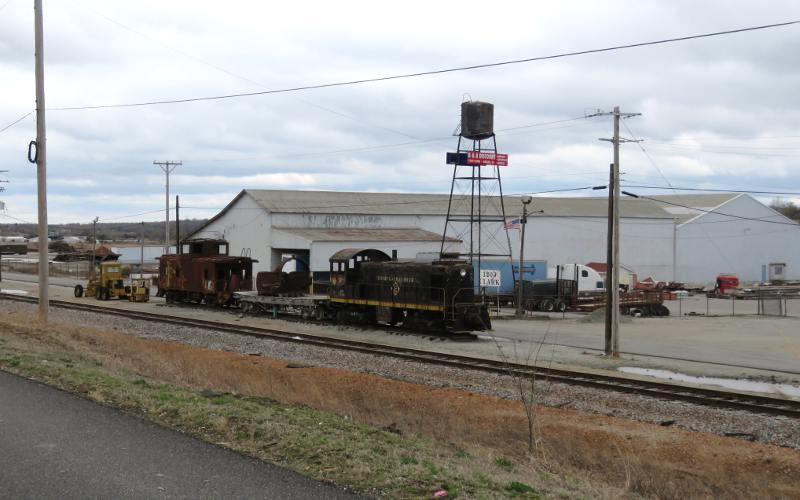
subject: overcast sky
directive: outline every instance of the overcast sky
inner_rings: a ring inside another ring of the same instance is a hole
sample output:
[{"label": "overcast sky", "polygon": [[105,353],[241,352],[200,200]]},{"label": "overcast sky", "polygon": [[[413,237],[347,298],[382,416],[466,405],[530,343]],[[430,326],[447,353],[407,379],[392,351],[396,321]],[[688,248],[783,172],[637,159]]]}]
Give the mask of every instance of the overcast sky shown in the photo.
[{"label": "overcast sky", "polygon": [[[124,220],[164,220],[164,175],[153,160],[183,160],[171,177],[171,193],[181,195],[181,216],[211,217],[243,188],[421,192],[448,192],[452,170],[444,164],[445,152],[455,149],[460,102],[466,97],[494,103],[498,148],[510,155],[510,165],[502,170],[505,193],[537,192],[606,183],[612,145],[597,140],[612,134],[610,117],[581,119],[543,126],[502,130],[573,118],[615,106],[643,116],[627,120],[622,135],[644,139],[644,143],[623,145],[621,160],[624,184],[800,192],[797,160],[800,153],[800,24],[788,27],[598,54],[350,86],[204,102],[128,108],[47,112],[49,220],[54,223]],[[800,19],[800,5],[797,1],[462,2],[373,2],[44,1],[46,104],[52,108],[178,99],[294,87],[549,55]],[[0,0],[0,129],[35,108],[33,0]],[[33,115],[0,134],[0,169],[8,170],[2,221],[36,221],[36,168],[26,161],[27,143],[36,136]],[[659,191],[629,188],[644,195]]]}]

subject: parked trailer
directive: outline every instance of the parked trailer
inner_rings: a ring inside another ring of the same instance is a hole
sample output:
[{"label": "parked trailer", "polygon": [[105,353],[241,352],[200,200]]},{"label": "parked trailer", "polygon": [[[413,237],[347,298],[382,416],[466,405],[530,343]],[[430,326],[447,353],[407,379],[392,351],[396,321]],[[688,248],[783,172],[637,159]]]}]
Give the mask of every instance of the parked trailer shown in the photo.
[{"label": "parked trailer", "polygon": [[[547,312],[556,311],[562,312],[573,307],[578,296],[578,286],[576,280],[558,279],[545,280],[523,281],[523,294],[522,302],[524,310],[535,311],[543,311]],[[515,290],[515,299],[518,292]]]},{"label": "parked trailer", "polygon": [[[659,291],[633,290],[635,291],[621,292],[619,298],[620,311],[624,314],[647,316],[669,316],[670,312],[668,308],[663,304],[663,294]],[[576,302],[573,307],[575,310],[589,312],[606,306],[606,294],[593,294],[591,295],[579,295]]]}]

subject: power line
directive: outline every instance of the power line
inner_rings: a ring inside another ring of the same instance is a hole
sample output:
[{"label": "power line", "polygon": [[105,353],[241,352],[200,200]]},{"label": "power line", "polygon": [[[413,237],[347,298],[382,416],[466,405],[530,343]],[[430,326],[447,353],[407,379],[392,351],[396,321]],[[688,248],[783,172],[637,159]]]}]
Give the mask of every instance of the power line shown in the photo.
[{"label": "power line", "polygon": [[[182,161],[187,162],[198,163],[203,162],[214,162],[251,161],[256,160],[286,158],[299,158],[321,156],[332,154],[337,154],[378,151],[386,149],[393,149],[430,143],[448,141],[452,140],[452,136],[441,137],[398,143],[369,146],[307,153],[299,153],[279,155],[228,158],[212,159],[205,159],[195,158]],[[595,114],[589,114],[578,117],[548,121],[496,130],[501,136],[508,135],[501,132],[524,130],[538,127],[582,120],[598,116]]]},{"label": "power line", "polygon": [[34,109],[9,124],[1,129],[0,128],[0,133],[2,133],[15,125],[34,113]]},{"label": "power line", "polygon": [[[187,58],[212,68],[229,76],[249,83],[262,88],[267,88],[267,85],[219,66],[204,59],[169,45],[165,43],[96,11],[89,9],[92,13],[109,22],[119,27],[131,32],[152,42]],[[387,127],[368,122],[359,118],[301,98],[295,98],[305,104],[370,127],[390,132],[412,139],[418,139],[415,136]]]},{"label": "power line", "polygon": [[[705,213],[719,215],[733,218],[743,220],[783,225],[787,225],[800,228],[800,224],[792,222],[788,222],[767,220],[763,218],[759,218],[749,217],[726,213],[715,210],[711,210],[685,205],[651,197],[642,195],[637,195],[633,193],[623,192],[623,193],[633,197],[647,199],[655,202],[688,209],[694,210]],[[773,215],[769,217],[776,217]]]},{"label": "power line", "polygon": [[602,48],[560,53],[551,55],[456,67],[379,77],[367,78],[338,82],[308,85],[279,89],[201,97],[114,104],[48,108],[52,111],[87,110],[92,109],[124,108],[218,100],[310,90],[378,82],[466,71],[548,60],[650,46],[713,37],[795,25],[800,23],[800,19],[784,22],[715,32],[620,45]]},{"label": "power line", "polygon": [[8,218],[23,223],[33,225],[37,225],[35,224],[37,223],[24,220],[7,214],[7,213],[0,212],[0,216]]},{"label": "power line", "polygon": [[631,184],[626,184],[622,187],[645,189],[670,189],[678,191],[690,191],[713,192],[731,193],[754,194],[786,195],[800,195],[800,192],[763,191],[751,190],[727,189],[701,188],[676,187],[666,186],[639,185]]}]

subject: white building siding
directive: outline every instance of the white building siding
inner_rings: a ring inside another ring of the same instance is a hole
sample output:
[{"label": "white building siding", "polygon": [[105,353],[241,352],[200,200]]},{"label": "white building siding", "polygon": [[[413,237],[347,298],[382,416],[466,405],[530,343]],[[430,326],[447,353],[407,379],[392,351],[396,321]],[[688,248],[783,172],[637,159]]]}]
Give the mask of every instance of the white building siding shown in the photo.
[{"label": "white building siding", "polygon": [[[774,262],[786,262],[787,279],[800,279],[800,226],[749,196],[744,194],[714,209],[714,213],[707,213],[678,226],[678,280],[688,282],[713,282],[719,273],[734,273],[743,281],[761,281],[761,266]],[[763,219],[763,221],[742,219],[720,214],[726,214],[754,219]]]},{"label": "white building siding", "polygon": [[269,242],[271,241],[271,214],[266,211],[249,196],[244,195],[236,203],[228,208],[226,212],[193,235],[192,238],[222,238],[229,242],[229,254],[238,255],[249,250],[251,257],[260,261],[254,265],[254,272],[271,270],[271,250]]}]

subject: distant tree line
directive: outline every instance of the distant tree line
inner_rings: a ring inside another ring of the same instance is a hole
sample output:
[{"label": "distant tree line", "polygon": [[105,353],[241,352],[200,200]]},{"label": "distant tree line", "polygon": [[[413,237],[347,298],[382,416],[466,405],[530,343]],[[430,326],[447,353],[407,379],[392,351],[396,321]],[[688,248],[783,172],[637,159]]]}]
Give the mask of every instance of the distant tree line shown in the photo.
[{"label": "distant tree line", "polygon": [[[134,222],[111,222],[107,223],[99,222],[96,227],[96,239],[106,241],[131,241],[138,242],[144,228],[144,242],[163,242],[164,237],[165,223],[161,222]],[[49,224],[49,234],[52,240],[67,237],[79,237],[91,242],[92,234],[92,224],[67,223],[69,224]],[[31,239],[38,235],[36,224],[15,223],[13,224],[0,224],[0,234],[7,236],[23,236]],[[206,223],[208,219],[181,219],[180,224],[180,232],[183,237],[187,235]],[[170,234],[172,240],[175,236],[175,221],[170,221]]]},{"label": "distant tree line", "polygon": [[770,207],[787,217],[795,221],[800,222],[800,205],[795,204],[791,201],[786,201],[779,199],[775,199],[770,205]]}]

